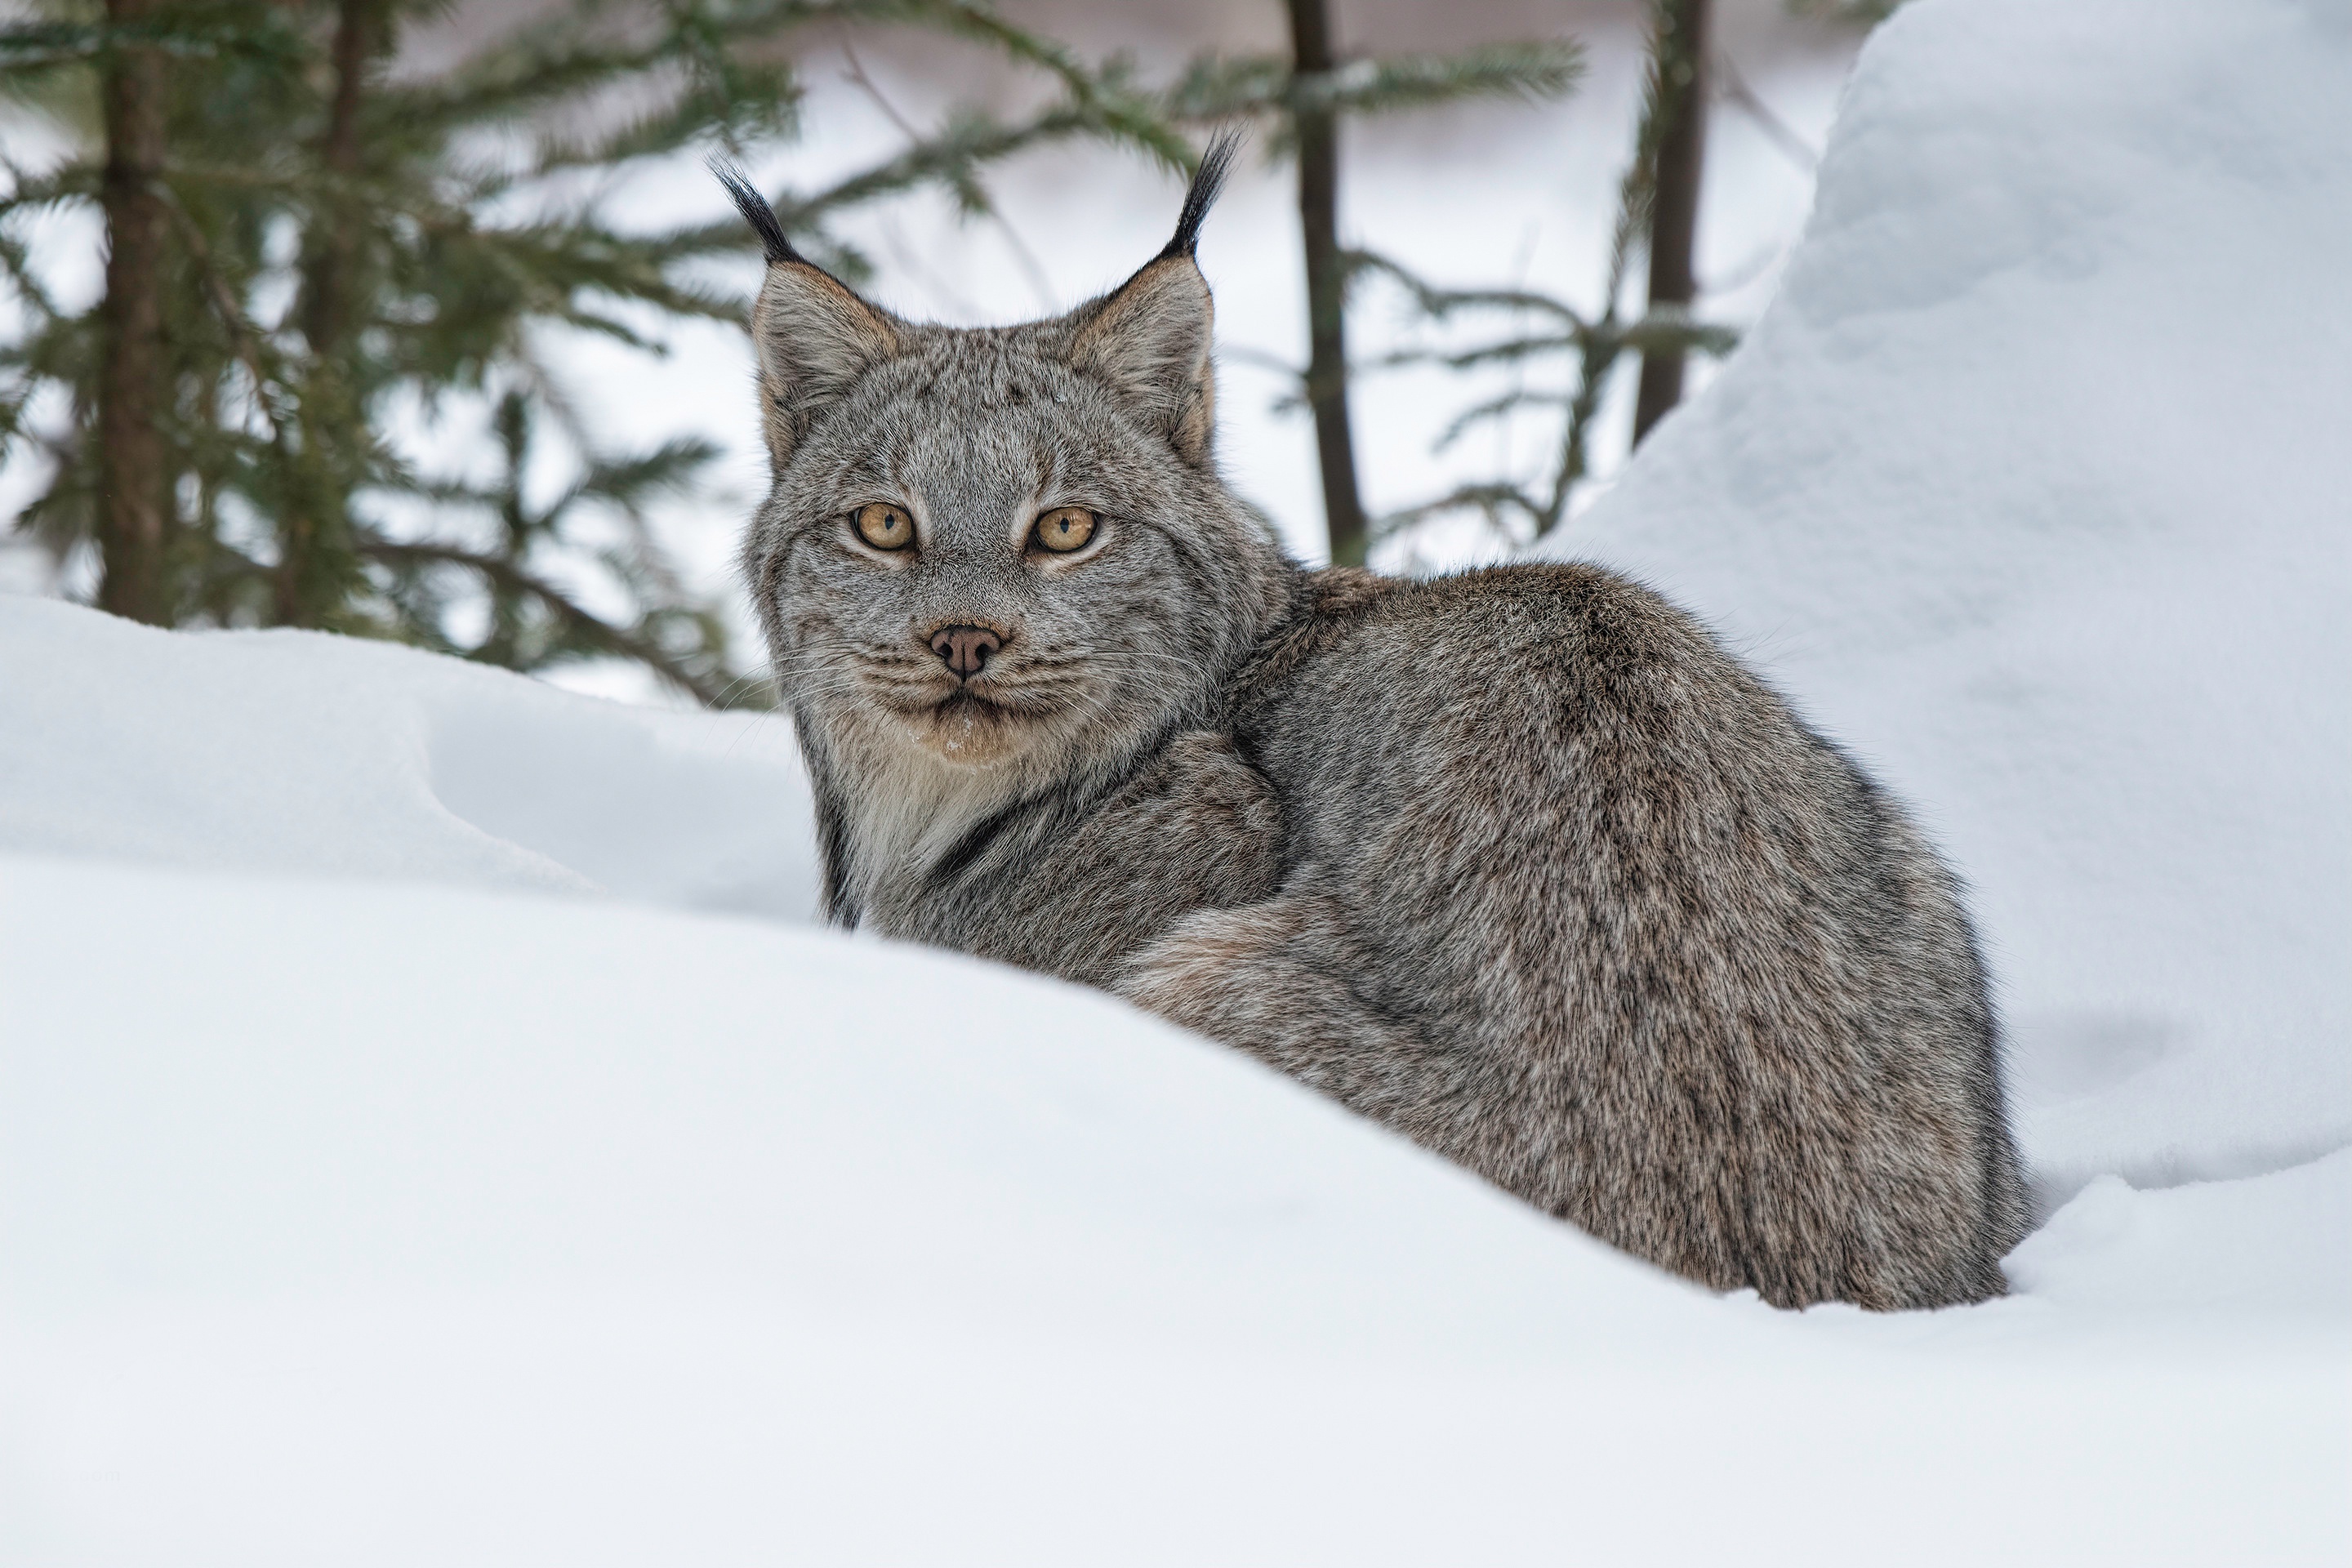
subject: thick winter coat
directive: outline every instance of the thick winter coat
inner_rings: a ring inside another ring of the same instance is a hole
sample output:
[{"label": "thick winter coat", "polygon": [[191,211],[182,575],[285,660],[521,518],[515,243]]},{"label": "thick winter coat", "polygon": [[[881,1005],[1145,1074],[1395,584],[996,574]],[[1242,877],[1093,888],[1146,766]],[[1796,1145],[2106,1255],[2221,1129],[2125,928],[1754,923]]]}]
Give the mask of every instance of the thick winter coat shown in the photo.
[{"label": "thick winter coat", "polygon": [[1646,589],[1592,566],[1511,566],[1420,583],[1297,568],[1216,474],[1210,297],[1192,250],[1224,162],[1208,159],[1169,247],[1119,289],[1059,319],[986,331],[919,326],[878,310],[796,255],[756,193],[732,183],[771,258],[753,322],[773,483],[745,542],[743,564],[815,786],[829,918],[1094,983],[1268,1062],[1593,1234],[1712,1287],[1755,1289],[1773,1303],[1921,1307],[1996,1295],[2025,1215],[1986,981],[1954,879],[1894,802],[1687,616]]}]

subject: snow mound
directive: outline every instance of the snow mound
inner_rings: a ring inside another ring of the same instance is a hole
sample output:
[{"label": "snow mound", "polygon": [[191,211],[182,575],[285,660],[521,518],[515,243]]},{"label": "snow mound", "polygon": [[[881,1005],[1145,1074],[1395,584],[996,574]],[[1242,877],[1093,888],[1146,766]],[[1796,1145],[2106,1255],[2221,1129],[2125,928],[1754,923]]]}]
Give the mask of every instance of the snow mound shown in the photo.
[{"label": "snow mound", "polygon": [[0,849],[122,857],[200,868],[400,879],[573,892],[604,889],[647,901],[802,920],[814,916],[816,876],[808,790],[787,721],[765,715],[668,713],[563,694],[534,680],[392,646],[304,632],[169,634],[110,620],[51,601],[0,595]]},{"label": "snow mound", "polygon": [[0,1563],[1531,1563],[1547,1562],[2332,1563],[2352,1557],[2352,1154],[2347,1138],[2343,652],[2344,552],[2323,525],[2343,462],[2322,437],[2342,347],[2352,29],[2322,7],[1916,0],[1865,54],[1823,174],[1821,216],[1774,312],[1707,396],[1666,426],[1578,541],[1714,616],[1917,803],[1974,879],[2015,1018],[2023,1128],[2057,1211],[2012,1257],[2007,1300],[1898,1317],[1715,1298],[1614,1253],[1237,1057],[1088,992],[960,958],[812,930],[806,788],[782,722],[635,711],[410,652],[296,634],[165,636],[67,606],[0,597]]},{"label": "snow mound", "polygon": [[2352,1455],[2352,1281],[2284,1243],[2352,1209],[2346,1163],[2157,1194],[2099,1184],[2030,1245],[2022,1292],[1985,1308],[1893,1319],[1716,1300],[1545,1218],[1276,1076],[1090,993],[953,956],[812,931],[592,900],[11,858],[0,875],[0,1561],[46,1563],[787,1561],[818,1563],[1555,1563],[1568,1542],[1599,1560],[1882,1562],[1898,1539],[1906,1561],[2324,1562],[2352,1542],[2338,1481]]},{"label": "snow mound", "polygon": [[1706,395],[1664,424],[1620,485],[1562,540],[1561,550],[1627,568],[1706,616],[1912,802],[1970,880],[2010,1023],[2023,1146],[2051,1202],[2108,1172],[2142,1185],[2255,1173],[2352,1143],[2352,552],[2343,542],[2352,451],[2343,434],[2352,344],[2352,26],[2339,3],[1975,0],[1908,5],[1872,40],[1843,102],[1808,232],[1769,313]]}]

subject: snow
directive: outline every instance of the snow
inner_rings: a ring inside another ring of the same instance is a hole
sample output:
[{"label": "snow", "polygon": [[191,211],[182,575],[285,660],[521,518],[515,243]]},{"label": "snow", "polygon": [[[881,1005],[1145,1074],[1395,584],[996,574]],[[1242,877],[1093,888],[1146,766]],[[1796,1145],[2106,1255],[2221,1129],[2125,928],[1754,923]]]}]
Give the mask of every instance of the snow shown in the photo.
[{"label": "snow", "polygon": [[1819,212],[1767,321],[1703,399],[1667,423],[1574,542],[1698,605],[1914,800],[1974,883],[2015,1028],[2020,1123],[2052,1216],[2011,1258],[2009,1299],[1937,1314],[1784,1313],[1693,1289],[1554,1223],[1252,1064],[1088,992],[964,959],[815,930],[805,786],[781,720],[635,710],[408,651],[299,634],[160,634],[42,600],[0,596],[0,1563],[1560,1562],[2340,1563],[2352,1549],[2352,1163],[2347,1007],[2345,552],[2327,523],[2347,460],[2326,437],[2352,325],[2343,275],[2352,30],[2322,6],[1916,0],[1864,52],[1824,163]]},{"label": "snow", "polygon": [[[1242,1059],[1086,993],[956,957],[611,900],[16,858],[0,882],[0,986],[12,1019],[0,1151],[0,1559],[41,1563],[772,1560],[840,1562],[1553,1561],[1566,1542],[1601,1555],[1755,1553],[1758,1521],[1804,1561],[1958,1560],[2095,1542],[2130,1562],[2318,1561],[2347,1538],[2334,1487],[2351,1451],[2341,1257],[2282,1260],[2281,1234],[2344,1215],[2344,1163],[2171,1194],[2099,1186],[2021,1252],[2027,1290],[1989,1308],[1893,1320],[1716,1300],[1560,1227]],[[2219,1238],[2220,1279],[2182,1266],[2182,1248]],[[2253,1295],[2230,1266],[2252,1252]]]},{"label": "snow", "polygon": [[0,845],[48,854],[118,856],[196,868],[424,879],[467,885],[613,892],[660,903],[814,919],[815,861],[808,790],[788,726],[747,714],[677,713],[572,697],[507,673],[386,645],[312,633],[173,635],[100,619],[59,603],[8,599],[0,629]]},{"label": "snow", "polygon": [[2352,647],[2341,626],[2352,581],[2343,528],[2352,456],[2342,437],[2351,342],[2351,32],[2340,5],[1977,2],[1909,7],[1871,41],[1823,167],[1816,214],[1773,309],[1706,396],[1662,426],[1653,447],[1563,545],[1655,581],[1709,618],[1915,802],[1972,881],[2015,1036],[2023,1143],[2051,1202],[2110,1172],[2143,1185],[2255,1173],[2352,1143]]}]

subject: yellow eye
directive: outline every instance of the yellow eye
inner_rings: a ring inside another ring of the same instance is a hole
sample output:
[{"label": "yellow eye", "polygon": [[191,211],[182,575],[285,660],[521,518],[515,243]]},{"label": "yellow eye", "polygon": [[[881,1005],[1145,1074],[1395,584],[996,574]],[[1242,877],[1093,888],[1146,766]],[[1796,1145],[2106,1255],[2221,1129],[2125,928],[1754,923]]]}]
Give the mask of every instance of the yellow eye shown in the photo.
[{"label": "yellow eye", "polygon": [[1064,507],[1048,511],[1039,518],[1033,528],[1032,540],[1036,546],[1052,552],[1066,553],[1076,551],[1086,545],[1094,535],[1098,522],[1095,514],[1082,508]]},{"label": "yellow eye", "polygon": [[861,506],[854,515],[855,526],[861,539],[871,547],[883,551],[902,550],[914,541],[914,529],[910,515],[902,508],[887,503],[875,502]]}]

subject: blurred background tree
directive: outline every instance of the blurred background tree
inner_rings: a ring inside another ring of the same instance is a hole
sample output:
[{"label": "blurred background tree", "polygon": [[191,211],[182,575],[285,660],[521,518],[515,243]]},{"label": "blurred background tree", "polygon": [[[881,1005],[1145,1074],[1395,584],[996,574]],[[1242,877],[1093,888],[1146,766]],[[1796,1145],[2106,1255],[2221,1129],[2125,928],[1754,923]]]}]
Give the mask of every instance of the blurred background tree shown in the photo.
[{"label": "blurred background tree", "polygon": [[[14,318],[0,327],[0,439],[43,475],[13,526],[60,561],[95,559],[88,595],[109,610],[163,625],[310,626],[392,637],[523,670],[624,658],[705,703],[757,700],[729,644],[740,616],[679,566],[653,511],[706,493],[721,448],[696,434],[636,446],[600,439],[565,372],[570,344],[600,340],[626,355],[664,352],[663,322],[742,321],[748,237],[731,216],[663,225],[610,198],[636,170],[674,171],[717,149],[759,167],[799,142],[814,52],[845,52],[847,78],[895,126],[901,144],[806,187],[770,192],[798,244],[854,282],[872,276],[857,216],[925,191],[1004,230],[1044,303],[1054,300],[1036,253],[997,209],[987,176],[1005,159],[1055,142],[1123,148],[1174,183],[1208,127],[1251,121],[1268,157],[1295,163],[1306,363],[1283,363],[1290,403],[1308,414],[1330,556],[1347,563],[1453,515],[1520,545],[1560,527],[1594,480],[1596,443],[1628,444],[1608,387],[1629,363],[1642,366],[1634,440],[1681,395],[1685,356],[1727,350],[1733,331],[1699,317],[1695,233],[1710,100],[1739,102],[1807,160],[1709,40],[1712,0],[1621,0],[1647,16],[1644,82],[1610,225],[1586,243],[1607,260],[1598,308],[1503,278],[1491,244],[1460,247],[1472,276],[1441,285],[1344,227],[1343,149],[1401,112],[1497,100],[1539,105],[1568,96],[1586,68],[1585,50],[1559,36],[1439,49],[1351,50],[1329,0],[1229,0],[1288,46],[1196,49],[1153,74],[1116,50],[1094,58],[1052,37],[1082,13],[1033,3],[1047,23],[1022,26],[979,0],[551,0],[521,24],[477,5],[453,51],[444,0],[52,0],[0,26],[0,110],[47,127],[63,155],[0,148],[0,265]],[[1470,406],[1435,412],[1441,450],[1472,429],[1551,419],[1540,463],[1495,470],[1376,517],[1367,508],[1350,398],[1369,376],[1416,370],[1471,376]],[[865,69],[851,37],[966,59],[1023,85],[985,108],[908,116]],[[51,212],[103,213],[105,288],[83,302],[52,297],[25,238]],[[1385,297],[1408,326],[1368,352],[1361,308]]]},{"label": "blurred background tree", "polygon": [[[1397,538],[1425,522],[1454,514],[1471,513],[1513,547],[1531,544],[1563,524],[1579,487],[1591,477],[1594,432],[1612,376],[1630,359],[1641,367],[1630,442],[1636,444],[1682,399],[1687,355],[1727,353],[1738,342],[1736,330],[1695,317],[1696,226],[1708,103],[1710,0],[1652,0],[1643,90],[1630,159],[1620,181],[1600,311],[1580,311],[1559,297],[1530,289],[1441,288],[1379,253],[1358,250],[1349,259],[1355,274],[1396,284],[1427,321],[1440,326],[1465,318],[1499,319],[1507,331],[1465,349],[1402,349],[1377,361],[1374,369],[1432,363],[1460,371],[1501,364],[1525,368],[1557,363],[1566,374],[1550,389],[1519,385],[1456,415],[1435,437],[1441,450],[1478,426],[1534,407],[1555,411],[1558,433],[1546,466],[1531,479],[1496,475],[1390,513],[1375,525],[1376,539]],[[1647,285],[1637,311],[1626,300],[1634,262],[1647,261]]]},{"label": "blurred background tree", "polygon": [[1887,19],[1904,0],[1790,0],[1790,9],[1800,15],[1818,17],[1851,26],[1870,26]]},{"label": "blurred background tree", "polygon": [[1336,37],[1329,0],[1285,0],[1292,50],[1286,57],[1208,55],[1194,60],[1168,97],[1172,111],[1190,121],[1265,117],[1273,122],[1268,151],[1296,158],[1308,328],[1308,362],[1300,374],[1301,400],[1313,418],[1329,555],[1337,564],[1363,563],[1371,536],[1360,495],[1349,403],[1346,312],[1351,258],[1339,235],[1340,132],[1344,120],[1497,96],[1537,101],[1570,92],[1585,67],[1582,46],[1566,38],[1494,44],[1450,54],[1349,55]]},{"label": "blurred background tree", "polygon": [[[688,595],[642,521],[645,497],[696,485],[713,450],[691,440],[637,454],[600,449],[542,350],[550,329],[597,333],[650,353],[636,310],[740,321],[747,301],[696,280],[695,262],[750,246],[733,221],[644,233],[615,222],[593,197],[595,177],[701,145],[743,156],[792,139],[802,94],[789,53],[797,29],[850,20],[929,27],[1008,55],[1057,81],[1059,97],[1017,121],[966,113],[889,160],[778,205],[804,249],[853,279],[870,267],[826,227],[836,213],[930,182],[982,205],[979,167],[1045,140],[1088,136],[1138,146],[1181,172],[1192,154],[1166,121],[1107,70],[953,0],[692,0],[564,6],[428,78],[388,71],[404,27],[446,7],[424,0],[110,0],[65,5],[0,33],[0,88],[75,134],[78,151],[49,169],[9,164],[0,219],[66,203],[98,203],[110,237],[104,292],[85,310],[61,307],[2,227],[0,263],[20,302],[21,328],[0,351],[0,437],[46,447],[51,477],[16,521],[57,554],[95,544],[100,606],[156,625],[298,626],[394,637],[524,670],[590,657],[624,656],[706,702],[749,700],[758,689],[733,668],[717,607]],[[488,402],[504,468],[488,489],[421,468],[385,437],[398,419],[464,396]],[[551,506],[523,501],[536,432],[551,424],[571,449],[578,474]],[[45,430],[27,413],[51,386],[68,397],[72,416]]]}]

